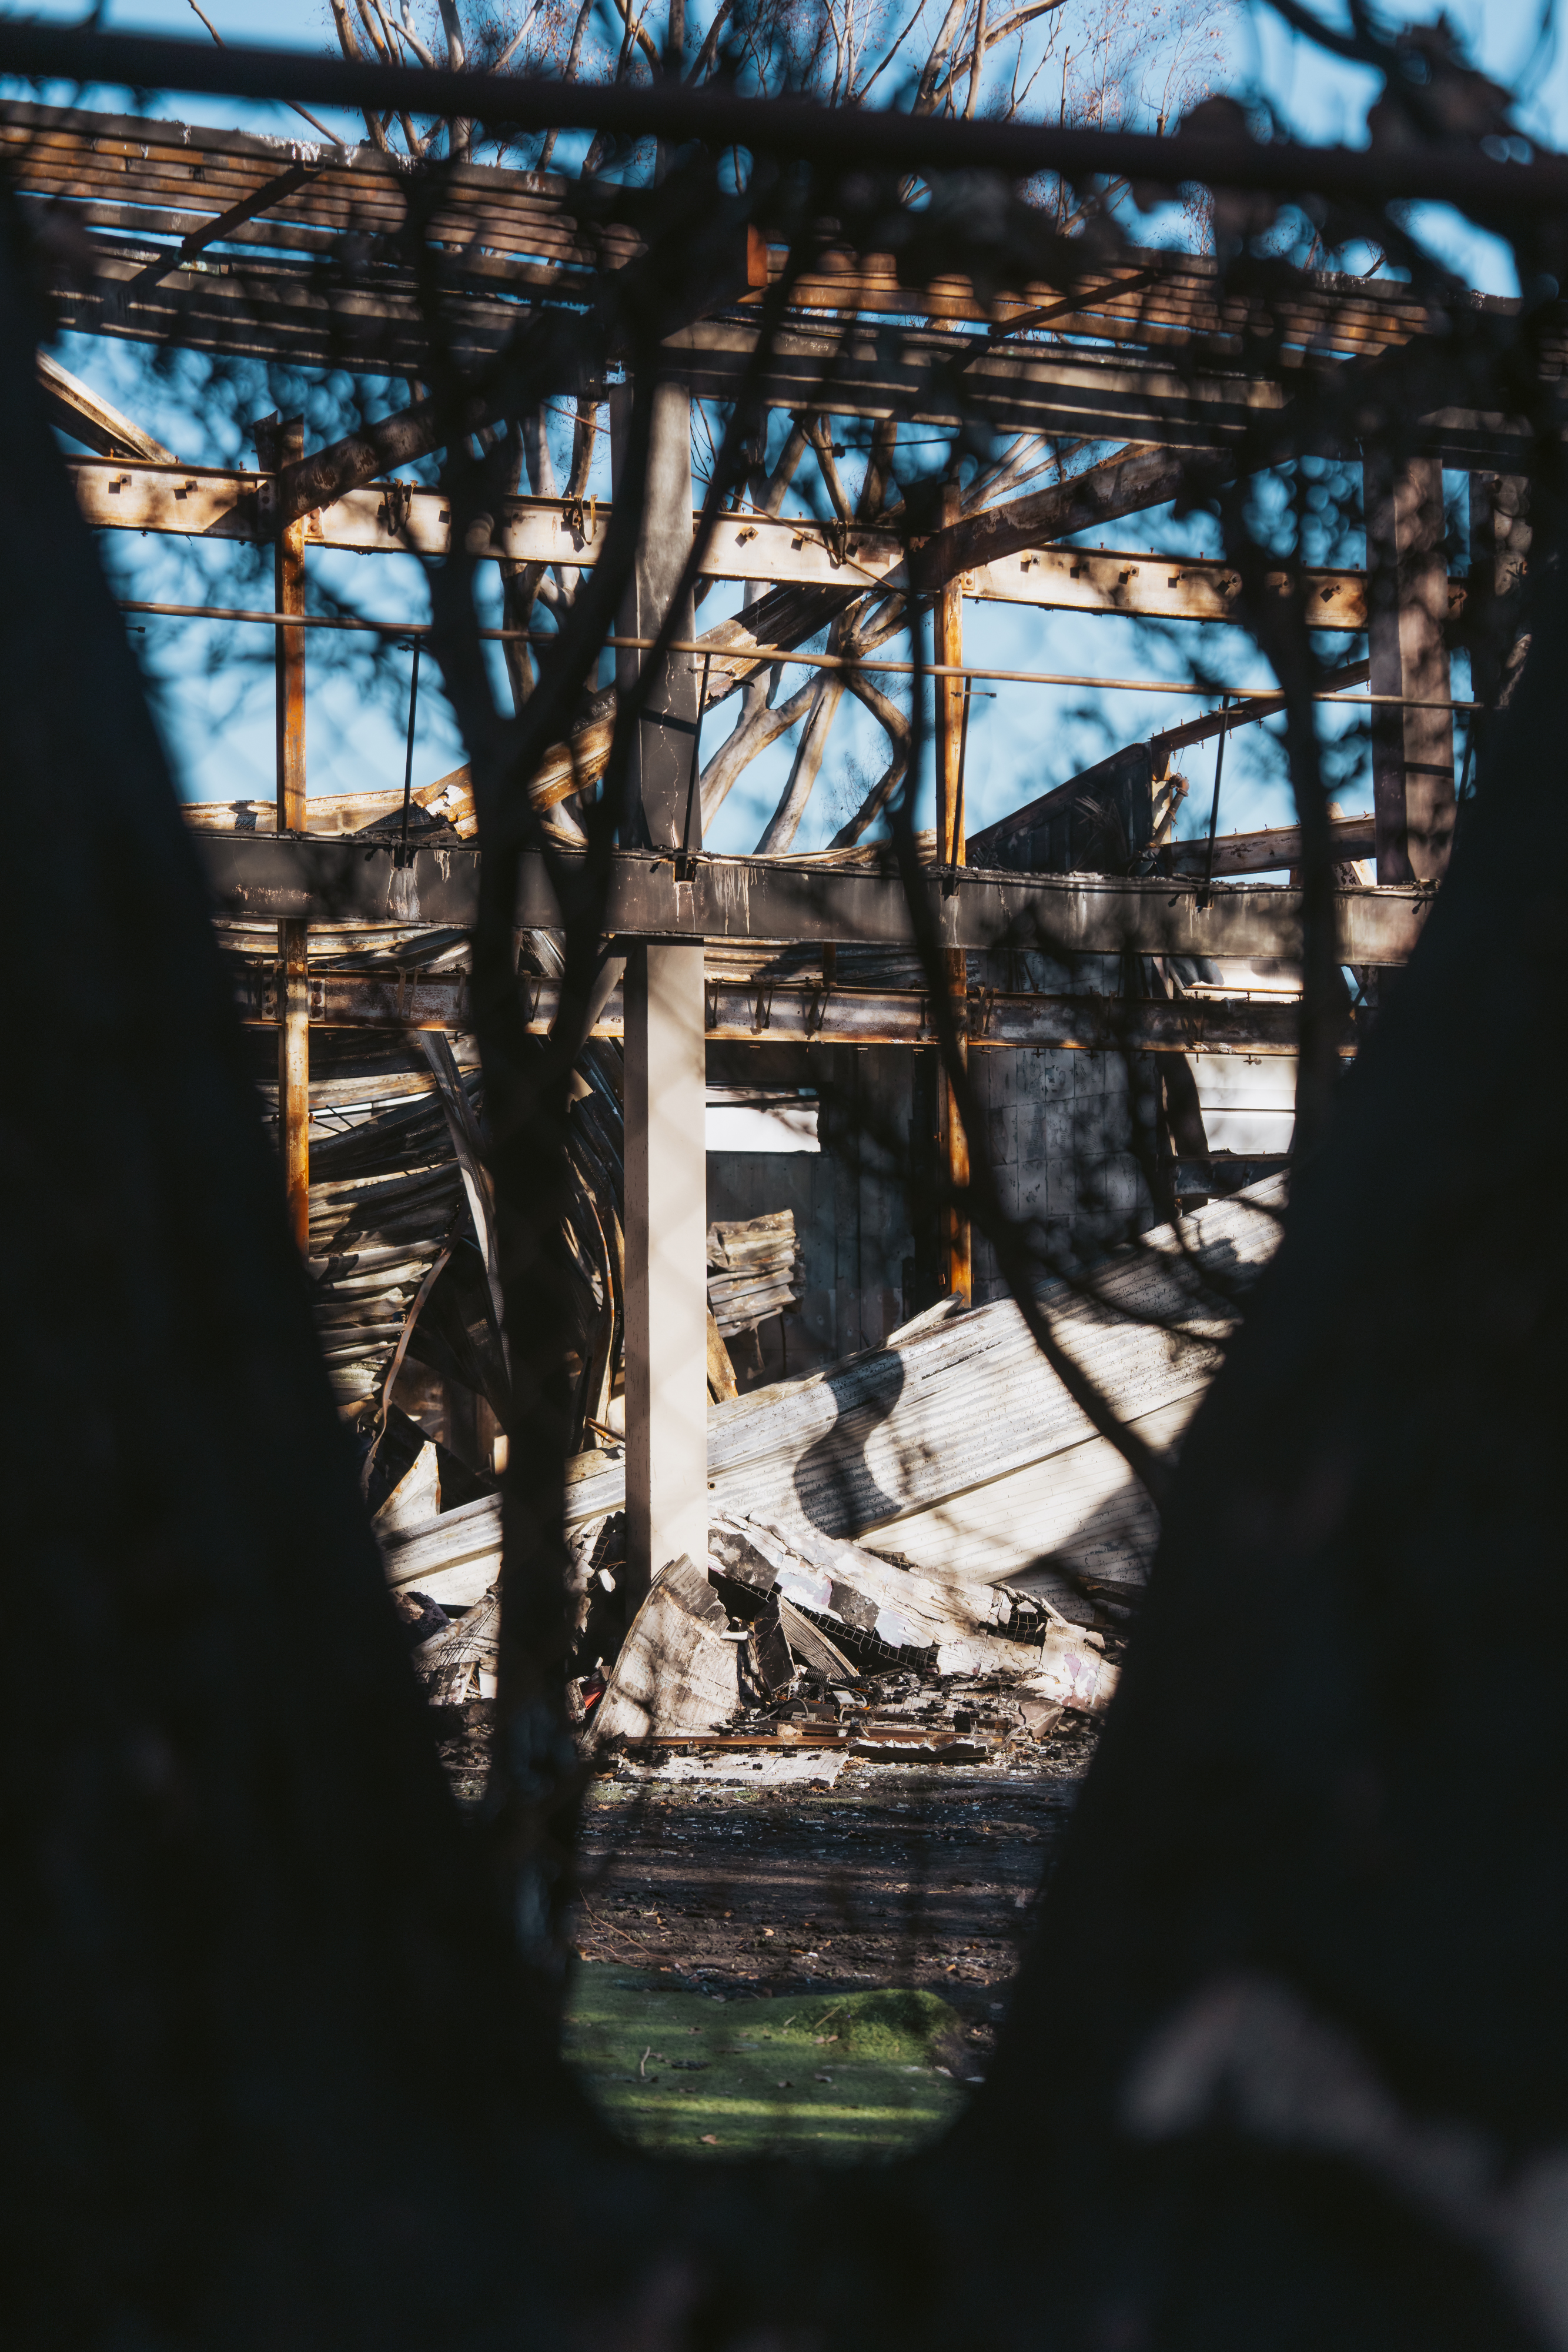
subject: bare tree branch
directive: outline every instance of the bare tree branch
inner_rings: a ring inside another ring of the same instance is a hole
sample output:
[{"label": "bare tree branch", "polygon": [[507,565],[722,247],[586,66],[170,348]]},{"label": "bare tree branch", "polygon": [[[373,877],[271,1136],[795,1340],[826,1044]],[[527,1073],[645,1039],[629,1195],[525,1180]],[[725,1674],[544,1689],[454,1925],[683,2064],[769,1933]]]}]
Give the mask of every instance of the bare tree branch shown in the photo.
[{"label": "bare tree branch", "polygon": [[640,50],[656,76],[663,76],[663,60],[659,49],[645,27],[643,12],[633,16],[632,0],[612,0],[625,27],[627,42]]},{"label": "bare tree branch", "polygon": [[[440,14],[447,45],[447,62],[449,69],[461,72],[466,62],[466,42],[457,0],[439,0]],[[468,161],[471,153],[474,124],[470,118],[461,116],[451,119],[449,125],[449,151],[454,161]]]},{"label": "bare tree branch", "polygon": [[895,751],[889,765],[866,794],[860,806],[832,837],[828,846],[835,849],[853,846],[886,810],[908,771],[910,748],[906,745]]},{"label": "bare tree branch", "polygon": [[[292,101],[285,101],[288,108],[320,135],[331,146],[336,147],[341,144],[337,135],[305,108]],[[225,47],[222,37],[198,4],[198,0],[188,0],[188,4],[218,47]]]},{"label": "bare tree branch", "polygon": [[538,14],[542,0],[534,0],[534,5],[528,9],[522,23],[494,59],[490,70],[497,73],[504,71],[522,44]]},{"label": "bare tree branch", "polygon": [[848,689],[877,720],[894,745],[908,743],[910,733],[909,716],[879,689],[865,673],[852,668],[841,674]]},{"label": "bare tree branch", "polygon": [[[413,29],[408,0],[402,0],[400,19],[391,27],[405,44],[421,64],[433,69],[436,62],[434,52]],[[385,25],[388,21],[380,0],[376,0],[377,12]]]},{"label": "bare tree branch", "polygon": [[711,70],[716,63],[722,32],[736,5],[736,0],[720,0],[706,36],[695,59],[686,77],[688,86],[696,84]]},{"label": "bare tree branch", "polygon": [[774,708],[768,698],[777,687],[782,665],[771,666],[765,683],[761,672],[748,681],[743,692],[742,714],[734,730],[703,772],[701,789],[705,829],[709,824],[730,790],[749,761],[799,721],[810,709],[816,691],[816,678],[810,679],[783,704]]},{"label": "bare tree branch", "polygon": [[812,687],[807,718],[780,800],[757,844],[757,855],[781,855],[789,848],[796,835],[821,767],[831,725],[844,690],[841,678],[830,675],[819,677]]},{"label": "bare tree branch", "polygon": [[[346,0],[329,0],[333,19],[343,55],[351,61],[359,60],[362,53]],[[382,152],[390,152],[390,143],[378,118],[369,107],[361,110],[370,142]]]},{"label": "bare tree branch", "polygon": [[[583,0],[576,21],[570,50],[563,72],[563,79],[570,83],[577,78],[583,39],[593,12],[596,0]],[[553,126],[547,134],[536,168],[542,173],[549,170],[559,135],[558,130]]]},{"label": "bare tree branch", "polygon": [[796,416],[775,466],[755,502],[755,511],[771,517],[779,513],[809,442],[808,420]]},{"label": "bare tree branch", "polygon": [[[983,56],[1040,16],[1058,12],[1067,0],[1034,0],[1034,5],[1019,9],[1002,24],[987,28],[985,0],[977,0],[977,28],[974,45],[967,56],[956,57],[934,87],[933,105],[946,100],[967,76],[969,85],[963,111],[964,120],[973,117]],[[1007,111],[1016,110],[1010,102]]]},{"label": "bare tree branch", "polygon": [[860,104],[883,71],[891,66],[904,40],[918,22],[924,8],[924,0],[917,0],[917,5],[911,10],[903,26],[866,80],[856,89],[851,89],[848,102]]},{"label": "bare tree branch", "polygon": [[968,83],[964,111],[966,119],[973,119],[977,100],[982,69],[987,51],[986,26],[987,11],[986,0],[977,0],[975,33],[968,74]]},{"label": "bare tree branch", "polygon": [[840,520],[847,521],[854,519],[854,509],[845,491],[835,463],[831,439],[820,416],[812,416],[804,420],[805,429],[836,514]]}]

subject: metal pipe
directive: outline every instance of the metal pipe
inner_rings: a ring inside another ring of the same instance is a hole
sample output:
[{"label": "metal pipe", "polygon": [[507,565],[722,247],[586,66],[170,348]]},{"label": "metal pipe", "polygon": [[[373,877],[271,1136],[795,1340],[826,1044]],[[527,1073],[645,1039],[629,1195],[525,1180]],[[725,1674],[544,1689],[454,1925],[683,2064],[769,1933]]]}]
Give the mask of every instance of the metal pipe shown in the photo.
[{"label": "metal pipe", "polygon": [[712,655],[710,648],[705,655],[697,707],[693,728],[693,742],[681,845],[685,851],[691,849],[694,815],[698,810],[697,789],[700,772],[700,739],[708,690]]},{"label": "metal pipe", "polygon": [[412,776],[415,735],[415,725],[422,638],[413,639],[409,707],[400,847],[397,861],[400,868],[406,866],[408,859],[408,833],[411,809]]},{"label": "metal pipe", "polygon": [[965,782],[967,772],[967,751],[972,700],[976,698],[996,698],[994,695],[981,694],[977,698],[969,677],[965,676],[962,726],[959,751],[956,792],[957,832],[963,837],[965,800]]},{"label": "metal pipe", "polygon": [[[756,645],[715,647],[711,642],[676,640],[667,649],[674,654],[702,654],[723,661],[758,663],[778,661],[789,666],[892,675],[945,677],[1057,687],[1084,688],[1204,698],[1214,692],[1210,687],[1165,679],[1106,677],[1084,674],[1060,674],[938,663],[918,666],[911,662],[809,654],[781,646]],[[119,600],[122,612],[275,625],[285,616],[276,612]],[[427,636],[434,625],[314,615],[301,617],[295,625],[361,632],[406,638]],[[1395,705],[1402,708],[1469,711],[1482,707],[1477,703],[1322,690],[1313,691],[1311,699],[1340,705]],[[475,634],[480,641],[559,644],[559,633],[480,628]],[[1224,689],[1227,697],[1266,699],[1276,709],[1284,706],[1277,687],[1259,686]],[[612,635],[601,641],[607,649],[646,650],[655,643],[653,637]],[[1272,709],[1258,712],[1257,717],[1274,715]]]},{"label": "metal pipe", "polygon": [[[1218,740],[1213,793],[1207,835],[1205,868],[1199,903],[1206,907],[1210,903],[1224,754],[1228,732],[1222,728]],[[1223,719],[1228,698],[1223,698],[1220,715]]]},{"label": "metal pipe", "polygon": [[[936,862],[953,868],[966,863],[962,810],[962,773],[970,680],[963,667],[963,600],[961,576],[945,583],[936,597],[936,648],[940,659],[935,666],[937,740]],[[950,1073],[944,1067],[939,1074],[939,1125],[944,1181],[940,1214],[943,1287],[947,1295],[968,1302],[972,1296],[972,1234],[965,1206],[970,1171],[968,1144]],[[967,960],[965,950],[948,949],[942,957],[958,1040],[958,1055],[966,1064]],[[956,484],[948,484],[943,493],[942,523],[946,528],[956,522],[960,500]]]}]

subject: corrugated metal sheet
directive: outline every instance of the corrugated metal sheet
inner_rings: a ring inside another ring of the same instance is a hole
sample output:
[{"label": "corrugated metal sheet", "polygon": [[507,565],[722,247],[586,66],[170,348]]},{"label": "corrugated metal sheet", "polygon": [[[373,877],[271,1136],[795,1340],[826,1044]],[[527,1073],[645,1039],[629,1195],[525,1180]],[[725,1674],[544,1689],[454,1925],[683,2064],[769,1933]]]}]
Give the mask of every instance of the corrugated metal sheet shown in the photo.
[{"label": "corrugated metal sheet", "polygon": [[[923,1324],[906,1339],[800,1380],[711,1408],[707,1453],[714,1508],[774,1525],[807,1549],[820,1537],[852,1541],[936,1577],[989,1584],[1035,1570],[1113,1590],[1142,1580],[1153,1526],[1146,1500],[1119,1455],[1092,1427],[1040,1352],[1016,1305],[1009,1299]],[[1234,1315],[1218,1285],[1239,1289],[1259,1272],[1274,1247],[1284,1184],[1275,1177],[1186,1221],[1185,1256],[1167,1232],[1106,1263],[1087,1298],[1054,1283],[1043,1294],[1062,1340],[1122,1418],[1166,1444],[1176,1439],[1210,1376]],[[437,1520],[388,1548],[389,1577],[402,1585],[461,1565],[470,1575],[499,1566],[499,1507],[492,1497]],[[568,1520],[584,1525],[624,1505],[624,1457],[586,1454],[568,1490]]]}]

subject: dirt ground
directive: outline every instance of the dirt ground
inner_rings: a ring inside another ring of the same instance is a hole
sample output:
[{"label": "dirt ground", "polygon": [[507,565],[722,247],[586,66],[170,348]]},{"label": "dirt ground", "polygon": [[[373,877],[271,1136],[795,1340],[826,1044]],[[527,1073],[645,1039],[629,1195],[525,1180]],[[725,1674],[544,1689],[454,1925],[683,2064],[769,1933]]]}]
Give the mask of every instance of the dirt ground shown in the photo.
[{"label": "dirt ground", "polygon": [[[725,1997],[905,1985],[936,1990],[963,2016],[975,2063],[982,2065],[1041,1885],[1050,1870],[1095,1741],[1088,1720],[1071,1715],[1026,1764],[909,1769],[873,1762],[849,1767],[833,1788],[689,1785],[628,1770],[592,1782],[584,1813],[578,1943],[585,1959],[606,1960]],[[452,1726],[443,1752],[457,1794],[472,1801],[481,1791],[488,1706],[480,1701]]]}]

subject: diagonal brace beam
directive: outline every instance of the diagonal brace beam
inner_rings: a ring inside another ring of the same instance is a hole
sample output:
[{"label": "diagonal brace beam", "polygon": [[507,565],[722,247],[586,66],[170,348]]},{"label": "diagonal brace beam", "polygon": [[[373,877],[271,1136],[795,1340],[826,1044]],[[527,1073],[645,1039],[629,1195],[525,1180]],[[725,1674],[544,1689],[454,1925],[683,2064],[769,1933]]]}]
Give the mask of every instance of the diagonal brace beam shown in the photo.
[{"label": "diagonal brace beam", "polygon": [[187,235],[178,248],[162,253],[120,289],[120,300],[124,305],[162,280],[208,247],[226,239],[235,229],[267,211],[315,174],[320,167],[316,161],[300,161],[199,228]]}]

